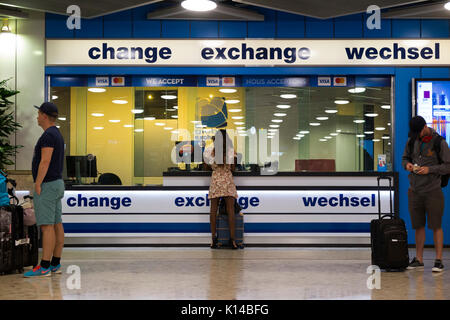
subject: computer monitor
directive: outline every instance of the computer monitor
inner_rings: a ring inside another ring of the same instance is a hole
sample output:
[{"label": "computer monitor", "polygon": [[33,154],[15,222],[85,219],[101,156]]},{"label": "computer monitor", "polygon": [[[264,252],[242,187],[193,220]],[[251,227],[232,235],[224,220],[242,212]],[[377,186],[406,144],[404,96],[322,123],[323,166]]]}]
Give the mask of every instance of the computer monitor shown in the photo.
[{"label": "computer monitor", "polygon": [[97,172],[96,157],[94,156],[88,157],[90,156],[66,156],[66,161],[67,175],[69,178],[88,177],[97,177]]}]

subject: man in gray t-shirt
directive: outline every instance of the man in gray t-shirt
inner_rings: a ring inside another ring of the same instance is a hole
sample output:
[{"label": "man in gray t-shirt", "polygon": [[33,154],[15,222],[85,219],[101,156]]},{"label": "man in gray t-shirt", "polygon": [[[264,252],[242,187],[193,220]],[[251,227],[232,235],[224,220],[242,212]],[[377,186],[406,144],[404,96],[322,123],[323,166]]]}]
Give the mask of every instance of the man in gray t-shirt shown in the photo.
[{"label": "man in gray t-shirt", "polygon": [[[423,251],[425,240],[425,225],[427,221],[428,228],[433,230],[436,255],[435,265],[432,269],[433,272],[439,272],[443,271],[444,267],[442,263],[443,239],[442,220],[444,209],[444,197],[441,188],[441,176],[450,173],[450,150],[446,141],[436,133],[436,131],[426,125],[424,118],[418,116],[411,118],[410,125],[410,137],[406,145],[402,159],[402,166],[410,172],[409,177],[410,187],[408,191],[408,203],[413,229],[415,230],[416,250],[416,255],[407,269],[423,268]],[[440,151],[437,155],[436,145],[440,146]]]}]

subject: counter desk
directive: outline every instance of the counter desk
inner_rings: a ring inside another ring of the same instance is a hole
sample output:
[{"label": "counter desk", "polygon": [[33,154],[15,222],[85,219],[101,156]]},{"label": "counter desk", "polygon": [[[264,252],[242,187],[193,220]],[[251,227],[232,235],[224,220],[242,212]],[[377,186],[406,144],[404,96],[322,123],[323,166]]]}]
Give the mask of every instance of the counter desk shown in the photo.
[{"label": "counter desk", "polygon": [[[370,245],[370,221],[378,216],[377,176],[393,177],[393,188],[394,210],[398,205],[398,174],[369,172],[365,173],[308,173],[280,172],[274,175],[256,175],[249,172],[234,172],[239,197],[238,201],[243,210],[245,225],[245,242],[250,245],[316,245],[321,246]],[[189,172],[181,171],[164,173],[163,186],[122,186],[78,185],[67,187],[63,201],[63,221],[66,234],[66,245],[103,245],[107,246],[124,245],[204,245],[210,242],[208,186],[211,172]],[[390,211],[388,179],[381,181],[381,206],[383,214]]]}]

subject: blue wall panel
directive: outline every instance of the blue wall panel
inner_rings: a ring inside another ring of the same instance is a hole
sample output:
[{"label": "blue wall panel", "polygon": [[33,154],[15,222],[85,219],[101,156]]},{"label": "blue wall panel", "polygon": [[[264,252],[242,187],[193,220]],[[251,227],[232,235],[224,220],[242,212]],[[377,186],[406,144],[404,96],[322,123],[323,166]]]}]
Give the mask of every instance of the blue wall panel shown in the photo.
[{"label": "blue wall panel", "polygon": [[420,20],[415,19],[405,20],[398,20],[394,19],[393,21],[392,19],[392,37],[395,38],[420,38],[420,31],[421,27]]},{"label": "blue wall panel", "polygon": [[186,21],[182,20],[178,21],[162,20],[162,37],[165,38],[189,38],[190,34],[190,25],[189,21]]},{"label": "blue wall panel", "polygon": [[219,24],[219,38],[246,38],[247,36],[247,22],[229,21],[220,21]]},{"label": "blue wall panel", "polygon": [[129,10],[121,12],[104,16],[104,38],[132,38],[132,10]]},{"label": "blue wall panel", "polygon": [[429,68],[423,67],[425,68],[421,68],[421,78],[449,78],[450,76],[450,68],[445,68],[431,67],[427,67]]},{"label": "blue wall panel", "polygon": [[305,21],[306,23],[306,37],[309,38],[333,38],[334,34],[334,30],[333,19],[325,20],[316,19],[307,17]]},{"label": "blue wall panel", "polygon": [[430,20],[426,19],[428,20],[421,20],[421,37],[424,38],[448,38],[449,36],[450,28],[449,24],[449,20]]},{"label": "blue wall panel", "polygon": [[302,16],[281,12],[277,13],[277,23],[276,38],[305,38],[305,18]]},{"label": "blue wall panel", "polygon": [[140,7],[133,9],[132,14],[133,19],[132,24],[132,34],[134,38],[161,38],[161,20],[147,20],[147,14],[153,10],[156,10],[155,5],[146,6]]},{"label": "blue wall panel", "polygon": [[74,31],[67,28],[66,22],[68,17],[63,15],[59,15],[48,13],[45,14],[46,19],[45,24],[45,28],[46,38],[50,39],[53,38],[74,38]]},{"label": "blue wall panel", "polygon": [[248,22],[248,38],[275,38],[276,34],[276,12],[271,10],[265,9],[254,9],[259,13],[265,15],[265,20],[262,22]]},{"label": "blue wall panel", "polygon": [[75,38],[102,38],[103,36],[103,19],[101,16],[100,18],[90,19],[82,19],[81,22],[81,29],[79,30],[75,30]]},{"label": "blue wall panel", "polygon": [[362,38],[363,34],[363,14],[355,14],[357,15],[352,15],[344,17],[335,18],[334,34],[336,38]]},{"label": "blue wall panel", "polygon": [[218,30],[218,22],[216,21],[192,21],[190,24],[190,37],[193,38],[218,38],[219,31]]},{"label": "blue wall panel", "polygon": [[391,38],[392,28],[392,20],[390,19],[381,19],[381,22],[380,29],[368,29],[367,26],[367,18],[371,16],[370,15],[364,14],[363,19],[363,26],[364,30],[363,35],[366,38]]}]

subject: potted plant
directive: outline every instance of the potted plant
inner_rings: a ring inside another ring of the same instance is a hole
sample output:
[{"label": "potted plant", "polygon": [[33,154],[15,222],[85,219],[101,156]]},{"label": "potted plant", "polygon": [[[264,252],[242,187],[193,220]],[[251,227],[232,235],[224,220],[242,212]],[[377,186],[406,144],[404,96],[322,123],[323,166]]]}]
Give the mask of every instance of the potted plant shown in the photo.
[{"label": "potted plant", "polygon": [[7,99],[14,96],[20,92],[18,91],[9,89],[6,84],[10,79],[5,79],[7,80],[0,81],[0,169],[5,169],[7,165],[12,165],[15,163],[12,159],[16,154],[18,149],[24,146],[19,145],[11,145],[9,139],[10,136],[22,127],[20,124],[15,121],[13,112],[8,109],[14,103]]}]

